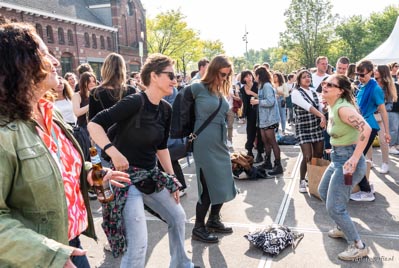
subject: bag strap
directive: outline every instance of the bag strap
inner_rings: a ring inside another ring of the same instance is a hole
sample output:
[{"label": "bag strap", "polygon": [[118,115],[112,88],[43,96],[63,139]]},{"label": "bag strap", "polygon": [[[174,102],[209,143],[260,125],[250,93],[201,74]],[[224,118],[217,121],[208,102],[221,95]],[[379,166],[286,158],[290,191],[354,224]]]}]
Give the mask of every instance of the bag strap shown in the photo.
[{"label": "bag strap", "polygon": [[222,97],[219,97],[219,103],[218,107],[207,119],[199,128],[198,130],[193,133],[190,134],[189,139],[194,140],[197,138],[197,137],[208,125],[215,117],[219,111],[221,107],[222,103]]},{"label": "bag strap", "polygon": [[[318,109],[318,105],[316,105],[316,104],[308,95],[302,88],[298,88],[298,90],[302,93],[303,97],[307,99],[309,101],[310,101],[315,108]],[[314,97],[314,92],[311,91],[311,92]]]}]

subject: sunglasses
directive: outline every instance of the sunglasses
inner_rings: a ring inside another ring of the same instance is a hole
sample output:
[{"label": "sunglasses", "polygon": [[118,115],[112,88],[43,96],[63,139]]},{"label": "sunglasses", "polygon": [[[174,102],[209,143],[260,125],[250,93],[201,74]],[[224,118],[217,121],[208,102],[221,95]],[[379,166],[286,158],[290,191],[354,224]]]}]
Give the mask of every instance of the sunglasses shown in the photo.
[{"label": "sunglasses", "polygon": [[222,78],[223,78],[229,75],[229,73],[227,73],[219,72]]},{"label": "sunglasses", "polygon": [[363,78],[371,72],[372,71],[365,73],[355,73],[355,75],[361,77],[359,78]]},{"label": "sunglasses", "polygon": [[176,76],[174,72],[159,72],[162,73],[167,74],[170,80],[172,80],[176,79]]},{"label": "sunglasses", "polygon": [[341,88],[339,86],[333,83],[328,82],[324,81],[321,83],[322,87],[334,88],[333,87],[337,88]]}]

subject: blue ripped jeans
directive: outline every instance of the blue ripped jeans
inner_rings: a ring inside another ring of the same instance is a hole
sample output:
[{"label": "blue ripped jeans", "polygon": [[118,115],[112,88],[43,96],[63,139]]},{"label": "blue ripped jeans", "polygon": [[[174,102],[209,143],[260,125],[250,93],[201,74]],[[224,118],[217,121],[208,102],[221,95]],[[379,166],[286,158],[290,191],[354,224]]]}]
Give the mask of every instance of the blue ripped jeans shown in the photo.
[{"label": "blue ripped jeans", "polygon": [[337,225],[344,233],[349,243],[356,240],[356,241],[360,239],[359,235],[355,227],[347,210],[347,207],[353,187],[361,181],[366,172],[366,164],[364,156],[362,155],[353,174],[352,185],[348,186],[344,184],[343,167],[344,163],[352,156],[356,145],[350,145],[346,146],[333,146],[331,153],[331,162],[324,174],[319,186],[318,190],[322,200],[326,201],[326,206],[329,216],[334,220]]},{"label": "blue ripped jeans", "polygon": [[123,217],[127,242],[127,250],[123,255],[120,267],[127,268],[127,267],[144,268],[148,240],[146,219],[144,211],[144,203],[160,215],[168,224],[168,229],[169,247],[171,258],[169,268],[191,268],[195,266],[187,256],[184,248],[185,234],[185,226],[186,216],[181,204],[177,204],[167,189],[164,189],[160,192],[155,192],[151,194],[142,194],[133,184],[129,188],[127,200],[123,212]]}]

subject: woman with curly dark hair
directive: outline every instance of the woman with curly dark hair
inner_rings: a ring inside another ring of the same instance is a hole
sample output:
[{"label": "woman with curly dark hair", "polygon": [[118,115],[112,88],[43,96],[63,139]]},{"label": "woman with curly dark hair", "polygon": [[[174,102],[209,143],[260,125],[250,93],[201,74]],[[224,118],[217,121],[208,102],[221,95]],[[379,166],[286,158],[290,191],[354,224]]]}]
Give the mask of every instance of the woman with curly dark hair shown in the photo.
[{"label": "woman with curly dark hair", "polygon": [[[49,52],[47,47],[29,24],[5,23],[0,26],[0,171],[0,241],[1,263],[11,267],[29,267],[33,264],[48,267],[89,267],[85,252],[81,249],[79,237],[83,232],[92,238],[96,238],[87,192],[88,184],[92,184],[89,164],[84,162],[82,152],[72,134],[70,126],[63,121],[61,115],[53,109],[53,103],[44,99],[45,93],[59,84],[56,68],[60,63]],[[127,174],[108,169],[107,179],[111,178],[126,181]]]}]

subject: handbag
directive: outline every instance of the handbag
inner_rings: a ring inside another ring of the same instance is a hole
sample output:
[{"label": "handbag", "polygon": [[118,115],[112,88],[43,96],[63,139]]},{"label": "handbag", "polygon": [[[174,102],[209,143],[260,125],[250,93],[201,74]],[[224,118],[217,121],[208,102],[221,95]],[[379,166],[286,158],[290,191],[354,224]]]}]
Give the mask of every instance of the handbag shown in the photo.
[{"label": "handbag", "polygon": [[310,195],[311,194],[319,199],[321,199],[320,194],[319,196],[318,188],[323,175],[325,171],[330,164],[330,161],[324,159],[318,158],[312,158],[310,162],[308,163],[307,163],[308,185]]},{"label": "handbag", "polygon": [[187,156],[186,146],[185,139],[175,139],[169,138],[168,143],[168,148],[171,160],[173,161],[181,159]]},{"label": "handbag", "polygon": [[194,141],[197,137],[207,126],[214,118],[216,116],[220,109],[222,104],[222,98],[219,98],[219,105],[218,107],[207,119],[198,129],[198,130],[188,136],[186,140],[186,152],[193,152],[193,143]]}]

